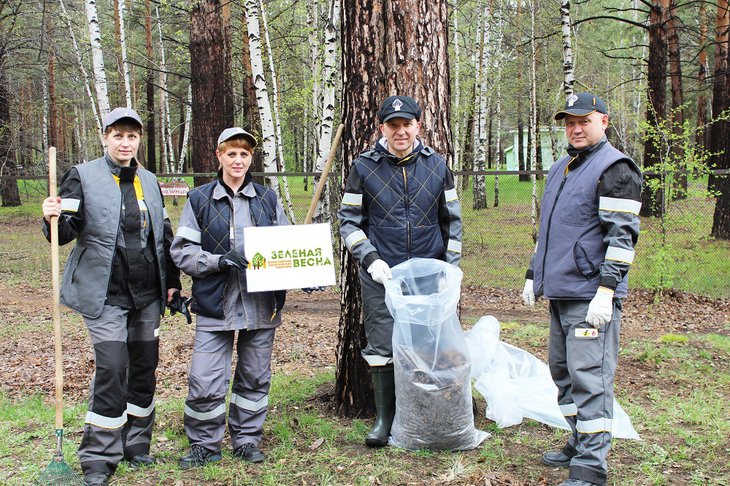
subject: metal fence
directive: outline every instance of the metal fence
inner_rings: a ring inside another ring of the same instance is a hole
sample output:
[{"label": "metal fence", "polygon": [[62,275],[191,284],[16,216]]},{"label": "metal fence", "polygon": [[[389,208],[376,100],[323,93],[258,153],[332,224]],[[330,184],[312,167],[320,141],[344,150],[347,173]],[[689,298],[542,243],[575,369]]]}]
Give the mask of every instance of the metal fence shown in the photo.
[{"label": "metal fence", "polygon": [[[710,237],[716,198],[705,196],[706,180],[692,180],[688,198],[667,201],[665,218],[643,218],[637,253],[630,275],[630,286],[653,289],[674,289],[717,298],[730,298],[730,242],[715,240]],[[524,276],[534,244],[533,233],[536,229],[532,212],[532,184],[530,180],[520,181],[519,172],[478,172],[485,180],[487,208],[475,210],[473,195],[474,172],[456,173],[462,207],[464,233],[462,266],[465,285],[494,288],[498,287],[521,289],[524,282]],[[285,178],[290,192],[294,218],[299,224],[304,221],[314,190],[313,173],[286,173],[277,177],[282,188]],[[47,194],[45,177],[33,176],[17,180],[23,202],[29,204],[38,203]],[[339,174],[335,173],[329,177],[331,208],[333,216],[338,207],[341,183]],[[184,203],[184,197],[167,196],[166,202],[172,221],[176,224]],[[160,181],[167,182],[183,180],[192,185],[192,174],[173,175],[160,174]],[[535,172],[538,202],[544,185],[544,172]],[[337,239],[337,221],[332,215],[334,232]]]}]

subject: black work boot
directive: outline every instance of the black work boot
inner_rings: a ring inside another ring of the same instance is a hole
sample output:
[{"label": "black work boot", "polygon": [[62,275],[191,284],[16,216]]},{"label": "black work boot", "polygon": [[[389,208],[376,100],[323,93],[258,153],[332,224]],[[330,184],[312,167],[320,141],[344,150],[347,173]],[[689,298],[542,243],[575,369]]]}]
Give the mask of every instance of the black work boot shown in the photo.
[{"label": "black work boot", "polygon": [[366,437],[365,444],[371,447],[381,447],[387,445],[389,436],[395,413],[395,390],[393,364],[383,366],[371,367],[371,371],[375,396],[376,416],[375,422],[371,430]]},{"label": "black work boot", "polygon": [[542,462],[546,465],[554,467],[569,468],[572,459],[578,452],[569,443],[564,446],[562,450],[543,453]]}]

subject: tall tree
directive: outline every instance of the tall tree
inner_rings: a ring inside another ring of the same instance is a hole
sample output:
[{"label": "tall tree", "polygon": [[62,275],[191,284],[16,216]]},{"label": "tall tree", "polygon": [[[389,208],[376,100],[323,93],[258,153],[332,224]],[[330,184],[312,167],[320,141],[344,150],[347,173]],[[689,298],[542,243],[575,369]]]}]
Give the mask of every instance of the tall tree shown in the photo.
[{"label": "tall tree", "polygon": [[[668,18],[668,53],[671,94],[671,131],[675,139],[670,148],[673,154],[673,160],[684,161],[684,152],[680,141],[684,130],[684,102],[679,35],[677,25],[679,21],[677,0],[671,0]],[[686,163],[676,169],[673,194],[675,198],[686,198],[688,181]]]},{"label": "tall tree", "polygon": [[[198,0],[192,5],[190,28],[190,62],[193,120],[191,129],[192,163],[194,172],[214,172],[219,167],[214,153],[215,141],[222,130],[233,125],[234,119],[233,86],[228,25],[224,21],[220,0]],[[196,178],[195,185],[207,182],[208,178]]]},{"label": "tall tree", "polygon": [[567,97],[573,94],[573,87],[575,82],[573,60],[571,33],[570,0],[561,0],[560,12],[561,14],[562,38],[563,44],[563,70],[564,74],[563,91]]},{"label": "tall tree", "polygon": [[89,34],[90,43],[92,51],[94,82],[95,89],[100,115],[102,119],[110,110],[106,73],[105,70],[103,53],[101,43],[101,34],[95,0],[85,0],[86,8],[85,8]]},{"label": "tall tree", "polygon": [[17,25],[16,20],[21,8],[22,2],[8,2],[2,1],[0,5],[0,195],[3,207],[13,207],[21,205],[20,195],[16,178],[17,172],[15,157],[11,155],[11,148],[10,91],[8,71],[8,55],[13,51],[9,44]]},{"label": "tall tree", "polygon": [[[729,46],[730,10],[727,0],[718,0],[717,7],[716,34],[716,48],[713,93],[713,123],[711,129],[711,142],[710,149],[713,154],[710,164],[715,169],[730,169],[730,100],[730,50]],[[726,240],[730,239],[730,175],[725,175],[712,178],[711,183],[713,189],[719,193],[717,200],[713,219],[712,234],[715,238]]]},{"label": "tall tree", "polygon": [[[152,15],[151,0],[145,0],[145,43],[147,63],[146,64],[145,87],[145,96],[146,118],[147,123],[146,132],[146,167],[153,172],[157,171],[156,145],[155,102],[154,63],[154,51],[152,41]],[[165,170],[160,167],[161,171]]]},{"label": "tall tree", "polygon": [[[376,115],[379,104],[387,95],[400,94],[413,96],[421,104],[425,141],[436,150],[445,154],[451,154],[450,110],[447,0],[347,0],[342,3],[342,22],[343,122],[345,126],[343,137],[343,181],[347,179],[352,159],[377,140]],[[340,411],[349,416],[358,415],[372,408],[372,395],[367,367],[360,354],[365,341],[362,323],[358,265],[347,251],[343,242],[340,246],[341,260],[341,310],[338,336],[335,395]],[[397,29],[385,28],[397,25]]]},{"label": "tall tree", "polygon": [[[661,125],[666,121],[666,76],[668,53],[668,40],[667,36],[669,12],[669,0],[652,0],[650,5],[648,31],[649,37],[648,74],[647,94],[648,100],[646,115],[647,124],[654,127]],[[664,213],[665,203],[663,184],[659,183],[658,188],[652,189],[647,185],[642,192],[642,199],[641,216],[658,216]],[[647,138],[644,147],[644,168],[649,171],[656,169],[659,165],[661,155],[655,139]],[[662,179],[662,174],[645,176],[648,180]]]},{"label": "tall tree", "polygon": [[709,119],[707,98],[705,94],[706,90],[708,66],[707,61],[707,5],[703,1],[700,5],[698,20],[699,22],[699,44],[697,84],[698,84],[697,107],[697,123],[696,144],[702,148],[707,148],[709,144],[706,139],[709,131],[704,128]]}]

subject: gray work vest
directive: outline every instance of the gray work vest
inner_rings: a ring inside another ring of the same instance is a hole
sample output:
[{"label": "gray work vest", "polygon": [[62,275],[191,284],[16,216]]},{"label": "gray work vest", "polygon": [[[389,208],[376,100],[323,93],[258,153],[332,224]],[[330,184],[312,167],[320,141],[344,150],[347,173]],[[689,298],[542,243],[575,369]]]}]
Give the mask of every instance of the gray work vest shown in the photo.
[{"label": "gray work vest", "polygon": [[[600,267],[604,260],[607,247],[604,242],[598,214],[598,198],[597,189],[599,181],[606,169],[619,160],[629,160],[627,156],[613,147],[609,142],[605,142],[578,167],[564,175],[572,156],[566,156],[557,161],[551,168],[546,182],[541,208],[540,229],[534,263],[534,288],[537,295],[544,295],[549,299],[572,300],[591,300],[599,287],[600,277]],[[622,298],[627,295],[628,283],[626,275],[615,290],[615,298]]]},{"label": "gray work vest", "polygon": [[[122,198],[120,189],[112,174],[105,158],[101,158],[75,166],[78,172],[83,192],[83,227],[77,237],[77,242],[67,261],[64,271],[60,297],[63,304],[87,317],[95,318],[101,315],[107,294],[120,223]],[[136,172],[141,182],[155,244],[156,257],[161,286],[161,312],[163,312],[166,299],[166,281],[164,247],[164,222],[163,203],[156,177],[139,165]]]}]

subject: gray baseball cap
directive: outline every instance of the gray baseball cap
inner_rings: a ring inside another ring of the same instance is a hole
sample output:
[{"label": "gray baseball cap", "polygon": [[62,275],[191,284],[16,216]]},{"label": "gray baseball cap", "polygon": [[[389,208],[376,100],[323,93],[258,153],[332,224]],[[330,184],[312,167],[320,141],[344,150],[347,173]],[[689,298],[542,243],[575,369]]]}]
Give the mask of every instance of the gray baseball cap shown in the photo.
[{"label": "gray baseball cap", "polygon": [[226,129],[222,131],[218,138],[217,146],[228,140],[235,137],[242,136],[247,139],[250,144],[252,148],[257,146],[257,142],[254,136],[240,127],[232,127]]},{"label": "gray baseball cap", "polygon": [[107,128],[120,120],[127,118],[136,122],[140,127],[144,126],[140,117],[136,111],[130,108],[119,107],[114,109],[105,116],[103,120],[103,126],[102,131],[106,132]]}]

